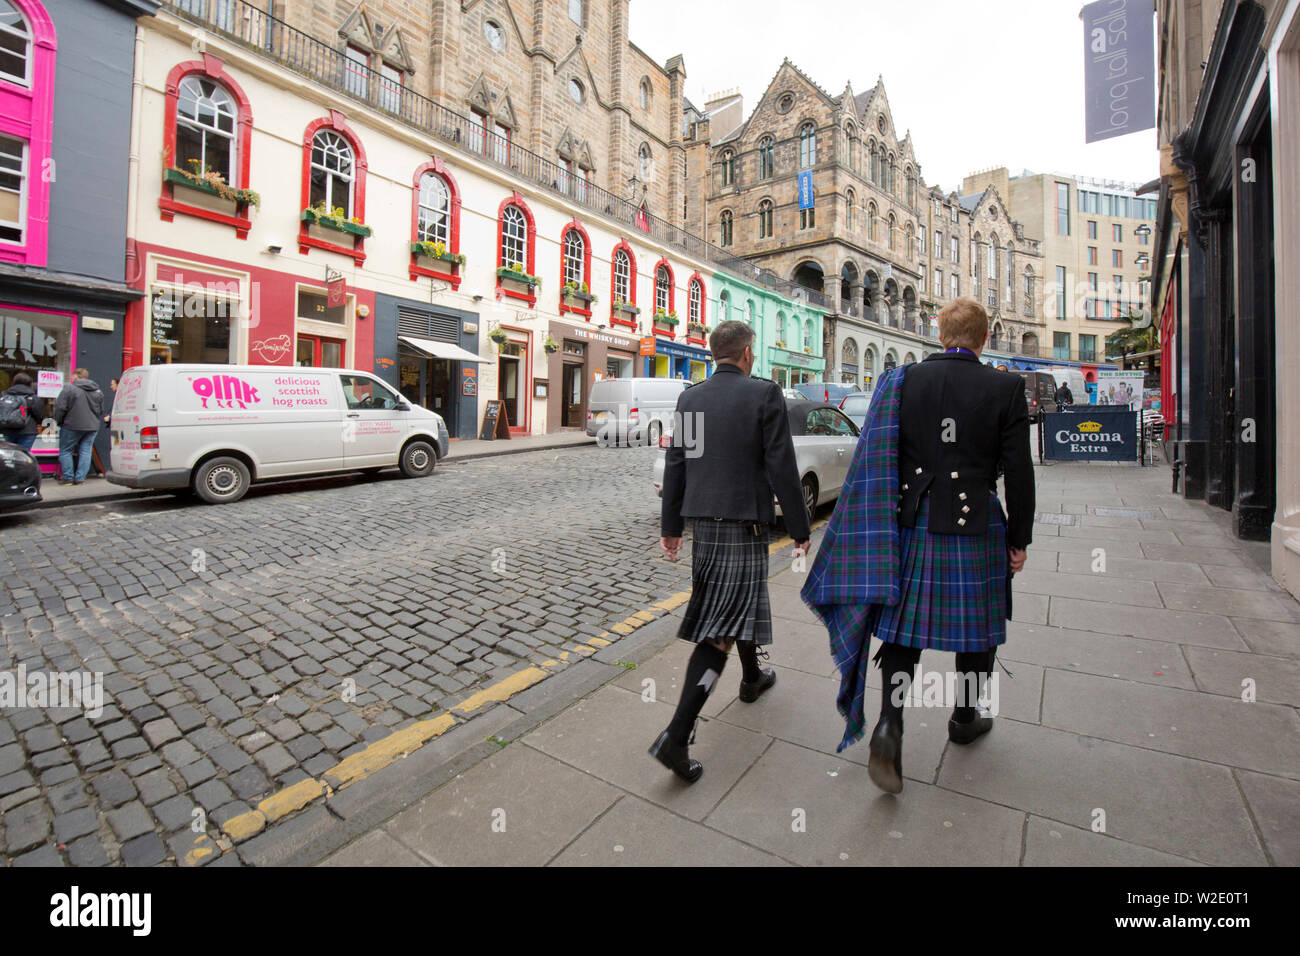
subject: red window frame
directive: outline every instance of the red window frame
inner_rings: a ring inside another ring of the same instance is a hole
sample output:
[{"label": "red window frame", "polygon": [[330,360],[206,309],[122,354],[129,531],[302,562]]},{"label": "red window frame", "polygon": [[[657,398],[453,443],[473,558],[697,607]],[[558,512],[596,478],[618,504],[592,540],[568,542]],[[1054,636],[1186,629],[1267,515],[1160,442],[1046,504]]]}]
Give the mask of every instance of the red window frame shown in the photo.
[{"label": "red window frame", "polygon": [[[432,173],[442,178],[450,193],[449,209],[448,252],[459,253],[461,196],[457,181],[441,158],[435,156],[427,163],[421,165],[415,170],[412,189],[411,243],[419,242],[418,227],[420,182],[426,173]],[[446,271],[418,265],[419,255],[412,250],[410,257],[409,278],[413,281],[422,276],[438,279],[450,283],[453,290],[458,290],[462,277],[459,266],[453,263],[439,263]]]},{"label": "red window frame", "polygon": [[636,256],[626,239],[620,239],[612,251],[610,261],[610,318],[611,326],[618,325],[637,330],[639,326],[639,322],[635,317],[630,319],[623,317],[614,305],[616,298],[616,262],[617,254],[620,250],[625,252],[629,259],[630,270],[629,275],[629,297],[626,301],[632,306],[636,307],[637,275]]},{"label": "red window frame", "polygon": [[576,231],[583,241],[583,282],[591,289],[591,272],[592,250],[590,237],[584,228],[575,217],[561,229],[559,275],[559,314],[572,313],[580,315],[590,320],[593,312],[590,305],[586,308],[568,306],[564,301],[563,286],[564,288],[566,259],[565,252],[565,242],[569,231]]},{"label": "red window frame", "polygon": [[[506,208],[511,205],[517,206],[524,215],[526,223],[526,233],[525,266],[527,274],[535,276],[535,260],[536,228],[535,219],[531,210],[520,193],[516,191],[501,203],[498,210],[496,243],[494,259],[497,265],[494,269],[494,274],[500,266],[503,235],[503,218]],[[503,287],[502,276],[496,275],[497,299],[504,297],[527,302],[530,308],[535,307],[537,299],[536,287],[532,286],[527,294]]]},{"label": "red window frame", "polygon": [[[166,81],[165,96],[163,170],[175,167],[177,140],[177,112],[180,82],[188,76],[198,73],[219,84],[230,94],[237,104],[237,118],[238,182],[228,184],[235,189],[249,189],[251,162],[251,135],[253,123],[250,101],[238,83],[226,72],[223,62],[215,56],[205,53],[201,60],[179,63],[171,70]],[[163,181],[158,203],[161,221],[171,222],[178,213],[233,227],[238,239],[247,239],[251,224],[246,203],[237,204],[234,216],[187,203],[175,198],[175,184]]]},{"label": "red window frame", "polygon": [[703,337],[691,337],[690,332],[690,293],[692,288],[698,287],[700,300],[699,324],[705,328],[706,335],[708,330],[706,317],[707,307],[706,286],[700,273],[696,270],[688,280],[687,291],[688,296],[687,313],[687,342],[702,345],[707,345],[707,339]]},{"label": "red window frame", "polygon": [[[313,137],[322,129],[330,129],[342,136],[354,150],[353,216],[365,223],[365,191],[368,162],[359,137],[348,124],[343,113],[330,109],[328,116],[317,119],[307,126],[303,138],[300,210],[306,210],[310,205],[311,156]],[[351,257],[359,267],[364,263],[366,256],[364,250],[365,236],[352,236],[352,247],[310,235],[309,224],[299,218],[299,230],[298,241],[300,254],[307,255],[311,247]]]}]

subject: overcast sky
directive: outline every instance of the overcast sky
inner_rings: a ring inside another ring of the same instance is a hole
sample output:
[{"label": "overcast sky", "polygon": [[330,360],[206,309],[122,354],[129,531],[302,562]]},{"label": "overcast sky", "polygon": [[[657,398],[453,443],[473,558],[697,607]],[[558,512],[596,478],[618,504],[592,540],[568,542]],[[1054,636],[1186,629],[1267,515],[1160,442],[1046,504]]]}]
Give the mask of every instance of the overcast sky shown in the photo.
[{"label": "overcast sky", "polygon": [[925,183],[958,190],[963,176],[980,169],[1005,165],[1014,175],[1025,169],[1142,183],[1159,175],[1154,129],[1088,145],[1084,143],[1083,43],[1082,0],[668,0],[631,0],[630,39],[661,63],[680,52],[687,71],[686,95],[698,108],[717,91],[740,88],[747,118],[786,57],[834,97],[850,82],[857,95],[882,76],[899,136],[910,129]]}]

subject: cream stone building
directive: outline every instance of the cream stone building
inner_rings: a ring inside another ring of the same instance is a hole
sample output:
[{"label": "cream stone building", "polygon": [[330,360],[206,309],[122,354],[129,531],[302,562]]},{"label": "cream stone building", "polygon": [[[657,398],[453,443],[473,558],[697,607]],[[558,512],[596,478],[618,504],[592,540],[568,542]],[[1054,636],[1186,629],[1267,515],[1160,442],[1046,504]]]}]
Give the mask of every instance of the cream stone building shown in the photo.
[{"label": "cream stone building", "polygon": [[1052,174],[1023,173],[1012,178],[1004,166],[978,172],[964,179],[963,192],[993,188],[1004,198],[1013,217],[1023,224],[1027,239],[1042,245],[1043,281],[1037,288],[1046,325],[1038,350],[1041,357],[1086,365],[1105,362],[1105,338],[1142,314],[1148,293],[1151,267],[1151,238],[1155,223],[1155,199],[1137,194],[1137,185]]}]

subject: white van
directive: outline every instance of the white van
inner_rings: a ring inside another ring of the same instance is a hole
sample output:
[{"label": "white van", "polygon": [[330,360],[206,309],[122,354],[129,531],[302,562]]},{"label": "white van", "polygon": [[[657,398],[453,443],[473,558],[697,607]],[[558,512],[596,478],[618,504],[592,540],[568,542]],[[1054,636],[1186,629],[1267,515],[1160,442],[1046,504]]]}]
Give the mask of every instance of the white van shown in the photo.
[{"label": "white van", "polygon": [[660,435],[671,431],[672,417],[680,394],[693,383],[682,379],[655,378],[616,378],[594,382],[589,396],[586,435],[597,437],[600,447],[624,444],[658,445]]},{"label": "white van", "polygon": [[234,502],[243,496],[253,480],[349,470],[375,471],[396,464],[407,477],[427,476],[449,451],[449,435],[441,416],[409,402],[371,373],[341,369],[191,364],[163,364],[127,369],[121,377],[112,408],[110,482],[135,488],[191,489],[209,503]]}]

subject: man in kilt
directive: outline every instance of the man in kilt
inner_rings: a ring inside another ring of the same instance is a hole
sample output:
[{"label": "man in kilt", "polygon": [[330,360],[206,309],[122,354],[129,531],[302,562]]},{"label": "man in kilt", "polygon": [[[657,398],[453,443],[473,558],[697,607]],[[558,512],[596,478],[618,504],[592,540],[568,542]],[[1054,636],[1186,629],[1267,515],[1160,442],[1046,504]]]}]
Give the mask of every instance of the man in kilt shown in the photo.
[{"label": "man in kilt", "polygon": [[759,666],[759,647],[773,641],[768,586],[769,525],[775,520],[774,497],[779,501],[798,554],[807,550],[811,522],[804,504],[784,396],[776,382],[749,377],[754,364],[754,330],[741,321],[720,322],[709,338],[716,366],[714,376],[683,391],[677,404],[673,442],[666,454],[661,515],[661,549],[670,560],[677,560],[686,518],[693,519],[692,595],[677,636],[697,645],[687,665],[682,694],[671,722],[650,748],[650,754],[689,783],[698,779],[704,768],[688,754],[694,724],[725,665],[733,642],[744,667],[739,700],[751,703],[776,682],[775,671]]},{"label": "man in kilt", "polygon": [[[992,715],[977,702],[1010,618],[1010,577],[1023,568],[1034,522],[1035,494],[1023,378],[982,364],[980,354],[989,334],[987,313],[976,301],[962,297],[939,312],[939,336],[946,350],[881,378],[839,502],[802,593],[829,629],[833,654],[842,676],[839,707],[847,722],[841,750],[864,734],[863,694],[870,636],[883,642],[875,659],[883,671],[881,715],[870,740],[869,775],[878,787],[893,794],[902,790],[901,747],[904,705],[922,649],[956,652],[957,701],[947,729],[951,742],[967,745],[992,729]],[[1003,473],[1007,508],[1005,516],[995,490],[999,472]]]}]

